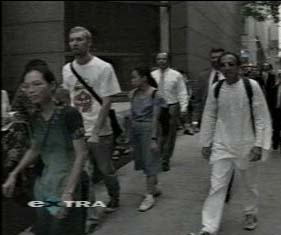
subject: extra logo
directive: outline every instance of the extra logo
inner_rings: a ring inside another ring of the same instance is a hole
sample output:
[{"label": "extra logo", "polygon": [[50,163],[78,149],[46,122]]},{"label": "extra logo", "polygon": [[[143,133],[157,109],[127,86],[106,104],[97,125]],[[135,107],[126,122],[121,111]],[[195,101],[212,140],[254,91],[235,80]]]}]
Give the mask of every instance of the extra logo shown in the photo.
[{"label": "extra logo", "polygon": [[101,201],[97,201],[93,203],[88,201],[51,201],[48,200],[44,201],[30,201],[26,204],[31,207],[101,207],[105,208],[107,206]]}]

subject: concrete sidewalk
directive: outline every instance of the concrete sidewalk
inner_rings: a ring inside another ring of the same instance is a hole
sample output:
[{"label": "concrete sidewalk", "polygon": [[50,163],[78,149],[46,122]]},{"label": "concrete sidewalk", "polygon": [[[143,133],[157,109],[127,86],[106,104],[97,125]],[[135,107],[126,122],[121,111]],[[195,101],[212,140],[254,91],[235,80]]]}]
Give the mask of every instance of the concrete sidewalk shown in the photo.
[{"label": "concrete sidewalk", "polygon": [[[159,177],[160,187],[164,193],[157,200],[156,206],[146,212],[139,212],[137,209],[143,198],[145,190],[145,178],[141,172],[134,171],[132,162],[121,168],[118,172],[121,188],[121,206],[119,210],[109,215],[104,215],[101,210],[102,220],[101,226],[92,234],[99,235],[159,235],[186,235],[192,231],[198,231],[201,225],[201,211],[204,200],[208,193],[209,179],[209,166],[207,162],[201,158],[198,135],[190,136],[183,135],[178,137],[175,152],[171,164],[171,169],[169,172],[161,173]],[[230,203],[225,206],[224,215],[221,228],[220,235],[277,235],[281,234],[281,226],[280,222],[281,214],[281,204],[280,200],[281,190],[281,157],[279,152],[272,152],[269,160],[261,166],[261,180],[260,184],[261,198],[259,225],[255,231],[251,232],[244,231],[242,228],[242,208],[237,191],[237,184],[234,182],[234,195]],[[103,185],[101,183],[96,186],[97,200],[107,202],[108,198]]]}]

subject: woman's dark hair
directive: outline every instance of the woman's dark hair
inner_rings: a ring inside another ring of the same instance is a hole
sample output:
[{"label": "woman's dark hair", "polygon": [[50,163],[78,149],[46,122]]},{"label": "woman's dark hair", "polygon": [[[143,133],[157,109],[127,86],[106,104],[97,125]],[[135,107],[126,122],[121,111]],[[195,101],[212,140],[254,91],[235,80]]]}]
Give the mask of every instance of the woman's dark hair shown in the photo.
[{"label": "woman's dark hair", "polygon": [[222,48],[211,48],[210,53],[210,54],[215,53],[219,53],[219,52],[223,53],[226,51]]},{"label": "woman's dark hair", "polygon": [[50,84],[57,81],[54,75],[50,69],[48,68],[47,64],[37,63],[39,64],[34,64],[31,66],[25,68],[25,70],[22,75],[22,81],[24,81],[24,76],[25,78],[26,74],[32,71],[36,71],[40,72],[43,76],[43,79]]},{"label": "woman's dark hair", "polygon": [[237,64],[237,66],[240,66],[241,65],[241,61],[239,56],[237,54],[230,52],[225,52],[218,58],[218,62],[219,66],[221,65],[221,61],[223,57],[227,55],[231,55],[231,56],[235,57]]},{"label": "woman's dark hair", "polygon": [[146,77],[147,81],[147,83],[151,86],[155,88],[159,87],[158,86],[155,80],[151,75],[151,69],[150,71],[149,67],[144,66],[142,67],[137,67],[132,70],[135,71],[142,77]]},{"label": "woman's dark hair", "polygon": [[28,70],[33,67],[40,66],[48,66],[47,64],[44,60],[38,59],[31,59],[33,60],[28,61],[24,67],[24,71]]}]

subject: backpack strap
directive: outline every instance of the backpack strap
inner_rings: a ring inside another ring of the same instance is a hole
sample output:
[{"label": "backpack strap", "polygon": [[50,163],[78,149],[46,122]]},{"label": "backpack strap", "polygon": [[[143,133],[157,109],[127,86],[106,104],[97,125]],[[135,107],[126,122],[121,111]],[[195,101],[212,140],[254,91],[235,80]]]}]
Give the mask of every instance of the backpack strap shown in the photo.
[{"label": "backpack strap", "polygon": [[128,96],[131,101],[134,99],[136,91],[137,91],[137,88],[134,89],[129,92],[129,96]]},{"label": "backpack strap", "polygon": [[225,79],[221,80],[219,80],[215,86],[214,91],[214,96],[217,100],[218,99],[220,90],[223,83]]},{"label": "backpack strap", "polygon": [[78,80],[87,90],[99,103],[102,107],[103,100],[102,99],[95,91],[91,86],[87,84],[85,80],[80,76],[74,68],[73,66],[73,62],[71,62],[70,65],[71,70],[74,75],[75,75]]},{"label": "backpack strap", "polygon": [[255,123],[253,109],[253,92],[252,87],[250,83],[250,80],[246,77],[242,79],[245,87],[248,99],[249,100],[250,112],[252,124],[253,130],[255,134],[256,132],[255,127]]},{"label": "backpack strap", "polygon": [[153,100],[155,98],[156,92],[159,90],[155,89],[152,93],[152,96],[151,96]]}]

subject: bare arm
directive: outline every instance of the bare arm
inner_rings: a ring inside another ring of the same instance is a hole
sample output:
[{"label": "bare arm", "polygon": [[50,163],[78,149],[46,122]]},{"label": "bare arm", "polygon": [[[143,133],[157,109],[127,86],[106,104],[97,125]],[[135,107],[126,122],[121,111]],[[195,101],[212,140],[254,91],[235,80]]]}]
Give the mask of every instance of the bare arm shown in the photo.
[{"label": "bare arm", "polygon": [[86,145],[84,138],[79,138],[81,139],[73,140],[73,142],[75,153],[75,159],[68,181],[64,190],[63,194],[73,194],[77,185],[86,160],[87,158],[88,153]]},{"label": "bare arm", "polygon": [[[153,113],[152,128],[152,136],[150,137],[155,138],[157,138],[158,134],[158,128],[159,120],[161,109],[162,108],[158,105],[154,105],[153,109]],[[159,95],[157,91],[155,95],[159,100]]]},{"label": "bare arm", "polygon": [[202,120],[201,130],[200,139],[203,146],[204,147],[210,147],[212,144],[215,132],[217,119],[218,106],[218,102],[214,96],[214,87],[212,87],[212,89],[208,95],[208,96],[204,110]]},{"label": "bare arm", "polygon": [[32,144],[32,145],[25,154],[21,161],[19,163],[16,167],[9,175],[9,176],[5,182],[2,186],[3,194],[8,197],[11,197],[14,191],[18,174],[21,172],[28,166],[35,162],[39,158],[39,154],[40,150],[38,145]]},{"label": "bare arm", "polygon": [[11,174],[16,176],[21,172],[27,167],[38,160],[39,158],[40,148],[36,144],[32,144],[30,148],[27,151],[22,159],[17,166],[10,174],[11,176]]}]

